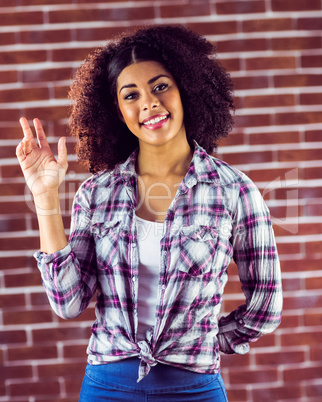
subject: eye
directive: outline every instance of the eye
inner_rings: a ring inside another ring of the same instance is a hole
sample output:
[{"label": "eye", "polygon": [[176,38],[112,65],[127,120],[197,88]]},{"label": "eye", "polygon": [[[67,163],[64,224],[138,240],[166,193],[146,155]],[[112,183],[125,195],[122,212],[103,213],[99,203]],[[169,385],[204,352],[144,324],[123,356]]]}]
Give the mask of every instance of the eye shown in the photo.
[{"label": "eye", "polygon": [[160,84],[158,84],[154,89],[155,92],[161,92],[167,89],[168,88],[168,84],[162,83]]},{"label": "eye", "polygon": [[131,100],[136,99],[138,95],[137,94],[136,92],[132,92],[128,94],[127,94],[122,98],[125,100]]}]

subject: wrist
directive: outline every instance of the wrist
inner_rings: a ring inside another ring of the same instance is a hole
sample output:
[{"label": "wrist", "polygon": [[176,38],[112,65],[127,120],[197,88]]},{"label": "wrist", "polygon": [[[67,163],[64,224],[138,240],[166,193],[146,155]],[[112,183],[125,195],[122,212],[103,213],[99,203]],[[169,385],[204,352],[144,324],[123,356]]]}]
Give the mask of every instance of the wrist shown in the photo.
[{"label": "wrist", "polygon": [[58,190],[52,190],[54,191],[49,191],[40,195],[34,196],[34,202],[37,215],[44,215],[44,216],[60,214],[60,204],[59,199]]}]

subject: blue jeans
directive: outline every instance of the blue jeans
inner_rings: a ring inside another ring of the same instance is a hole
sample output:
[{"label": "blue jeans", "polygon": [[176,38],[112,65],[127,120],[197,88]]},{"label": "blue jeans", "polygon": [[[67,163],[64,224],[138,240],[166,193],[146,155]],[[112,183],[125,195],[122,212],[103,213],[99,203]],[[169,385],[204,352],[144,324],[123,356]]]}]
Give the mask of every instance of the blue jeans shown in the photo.
[{"label": "blue jeans", "polygon": [[98,402],[96,401],[123,402],[127,401],[136,402],[169,402],[173,401],[200,402],[228,402],[227,396],[222,378],[220,374],[201,374],[192,372],[160,363],[151,368],[150,373],[137,384],[138,372],[140,360],[137,358],[131,358],[118,362],[95,366],[87,365],[86,371],[81,390],[79,402]]}]

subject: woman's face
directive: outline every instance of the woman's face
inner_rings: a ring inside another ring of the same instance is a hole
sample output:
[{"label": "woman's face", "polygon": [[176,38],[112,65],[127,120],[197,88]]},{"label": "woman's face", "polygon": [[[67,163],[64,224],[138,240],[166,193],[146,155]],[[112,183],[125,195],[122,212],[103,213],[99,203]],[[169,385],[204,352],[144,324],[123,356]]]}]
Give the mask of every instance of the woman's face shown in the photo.
[{"label": "woman's face", "polygon": [[173,77],[161,64],[151,61],[147,61],[132,64],[124,69],[119,76],[117,82],[117,96],[120,115],[121,120],[126,124],[129,129],[139,140],[140,146],[147,144],[158,146],[170,142],[176,139],[180,139],[186,141],[186,134],[184,124],[184,113],[179,90]]}]

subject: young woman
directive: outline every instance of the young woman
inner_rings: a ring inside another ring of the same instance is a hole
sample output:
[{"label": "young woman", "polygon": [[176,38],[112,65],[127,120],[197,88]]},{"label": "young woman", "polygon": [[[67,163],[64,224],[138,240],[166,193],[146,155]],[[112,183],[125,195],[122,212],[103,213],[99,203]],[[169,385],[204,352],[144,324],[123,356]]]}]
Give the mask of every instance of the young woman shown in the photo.
[{"label": "young woman", "polygon": [[[229,76],[214,57],[215,49],[208,41],[183,27],[162,26],[143,29],[114,41],[92,52],[78,71],[70,92],[72,103],[70,130],[78,138],[78,155],[93,174],[79,189],[74,200],[70,239],[66,239],[59,209],[58,188],[67,168],[67,155],[64,138],[58,142],[58,160],[53,157],[39,119],[33,120],[38,139],[37,145],[26,119],[21,119],[24,137],[17,149],[17,155],[27,182],[33,194],[39,221],[41,248],[35,255],[51,306],[58,315],[64,318],[74,318],[85,310],[96,292],[96,318],[88,348],[88,363],[79,401],[227,401],[226,393],[220,374],[220,352],[246,354],[250,344],[279,325],[282,305],[280,270],[269,213],[256,186],[240,171],[209,155],[215,149],[217,140],[227,135],[232,126],[232,84]],[[219,318],[223,290],[227,280],[227,268],[232,257],[237,264],[246,302],[226,317]]]}]

